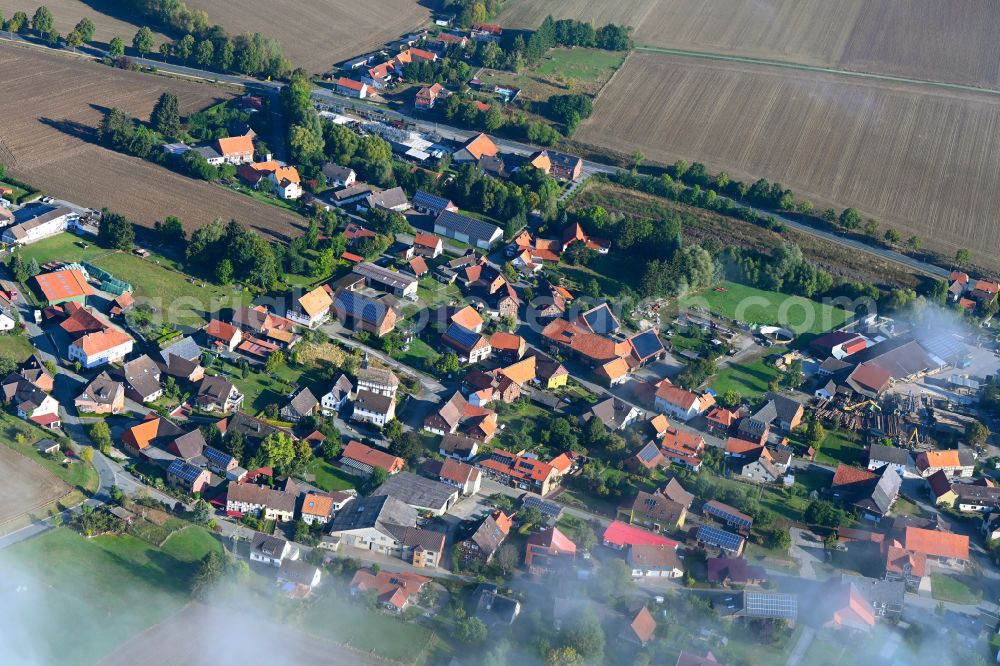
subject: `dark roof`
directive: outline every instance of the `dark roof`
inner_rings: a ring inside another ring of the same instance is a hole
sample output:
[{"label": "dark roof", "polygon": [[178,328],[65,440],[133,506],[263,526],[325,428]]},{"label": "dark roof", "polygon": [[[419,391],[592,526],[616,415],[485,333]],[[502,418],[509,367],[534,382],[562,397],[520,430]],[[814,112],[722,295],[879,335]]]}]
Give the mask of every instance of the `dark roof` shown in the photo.
[{"label": "dark roof", "polygon": [[233,382],[223,376],[206,375],[200,383],[198,393],[199,400],[206,400],[216,404],[223,404],[229,397],[234,387]]},{"label": "dark roof", "polygon": [[715,583],[721,583],[727,580],[739,584],[745,583],[752,580],[763,580],[766,575],[764,568],[759,566],[751,566],[744,558],[707,558],[707,576],[709,581]]},{"label": "dark roof", "polygon": [[522,508],[537,508],[543,515],[554,519],[558,519],[562,512],[562,507],[558,504],[553,502],[547,501],[536,495],[526,494],[523,499],[522,504]]},{"label": "dark roof", "polygon": [[869,461],[875,460],[905,466],[910,466],[910,456],[908,451],[902,448],[886,446],[881,444],[872,444],[869,448]]},{"label": "dark roof", "polygon": [[797,594],[743,591],[743,604],[744,614],[748,617],[789,619],[793,620],[797,617],[798,605],[798,598]]},{"label": "dark roof", "polygon": [[293,410],[299,415],[305,415],[318,406],[319,402],[309,388],[305,387],[296,392],[289,402],[287,406]]},{"label": "dark roof", "polygon": [[192,337],[188,336],[179,339],[167,346],[161,349],[160,354],[164,362],[168,362],[171,354],[193,362],[200,362],[202,354],[202,350]]},{"label": "dark roof", "polygon": [[122,372],[126,381],[131,388],[144,397],[150,396],[161,390],[160,379],[161,370],[147,354],[123,364]]},{"label": "dark roof", "polygon": [[387,530],[386,525],[415,526],[417,517],[416,510],[405,503],[396,498],[383,495],[375,495],[368,497],[354,499],[347,504],[337,513],[330,525],[330,533],[371,528],[378,528],[389,536],[393,536]]},{"label": "dark roof", "polygon": [[176,438],[169,446],[180,458],[189,459],[201,456],[206,446],[206,443],[200,429],[195,429]]},{"label": "dark roof", "polygon": [[255,532],[251,546],[251,550],[261,552],[272,557],[279,556],[283,551],[288,542],[283,539],[259,532]]},{"label": "dark roof", "polygon": [[397,499],[411,506],[433,509],[443,509],[448,502],[459,492],[456,487],[439,481],[425,478],[409,472],[401,472],[390,477],[375,491],[375,495],[386,495]]},{"label": "dark roof", "polygon": [[358,392],[354,404],[356,409],[360,408],[366,411],[381,414],[387,414],[393,406],[394,398],[363,389]]},{"label": "dark roof", "polygon": [[591,407],[591,414],[601,420],[604,424],[613,427],[615,430],[619,428],[633,408],[628,404],[616,397],[610,397],[605,400]]},{"label": "dark roof", "polygon": [[354,170],[350,168],[341,166],[331,162],[325,162],[322,166],[322,173],[330,179],[343,180],[349,176]]},{"label": "dark roof", "polygon": [[377,327],[383,322],[390,308],[381,298],[375,298],[358,292],[343,290],[338,293],[333,306],[334,313],[340,318],[348,317],[368,323]]},{"label": "dark roof", "polygon": [[802,404],[790,398],[774,393],[768,393],[766,397],[768,401],[752,417],[767,424],[771,424],[776,419],[783,421],[792,421],[797,414],[799,410],[804,408]]},{"label": "dark roof", "polygon": [[77,399],[89,400],[98,404],[111,404],[123,390],[123,384],[112,379],[105,370],[95,377],[86,387]]},{"label": "dark roof", "polygon": [[450,452],[461,454],[465,457],[469,455],[472,451],[480,445],[479,441],[475,439],[459,433],[448,433],[443,436],[439,449]]},{"label": "dark roof", "polygon": [[607,303],[603,303],[581,314],[581,317],[593,332],[602,335],[607,335],[619,330],[620,324]]},{"label": "dark roof", "polygon": [[426,192],[418,190],[413,197],[412,202],[415,207],[425,208],[429,209],[442,211],[446,209],[451,203],[448,199],[430,194]]},{"label": "dark roof", "polygon": [[672,478],[664,487],[660,493],[667,498],[687,508],[689,508],[694,499],[694,495],[686,490],[676,478]]},{"label": "dark roof", "polygon": [[481,334],[466,328],[457,323],[452,323],[444,334],[446,344],[450,342],[461,349],[467,351],[471,351],[483,336]]},{"label": "dark roof", "polygon": [[230,462],[238,462],[233,456],[210,446],[205,446],[203,450],[202,455],[211,463],[223,468],[229,467]]},{"label": "dark roof", "polygon": [[500,230],[497,226],[483,221],[444,209],[435,221],[435,225],[440,225],[446,229],[465,234],[475,239],[490,242],[496,237]]},{"label": "dark roof", "polygon": [[197,480],[202,474],[202,469],[183,460],[175,459],[170,465],[168,469],[168,475],[177,477],[191,483]]},{"label": "dark roof", "polygon": [[255,441],[263,440],[269,435],[278,432],[282,430],[242,412],[238,412],[230,416],[226,421],[226,433],[239,432],[248,439]]},{"label": "dark roof", "polygon": [[665,349],[655,330],[649,329],[633,336],[629,341],[632,345],[638,358],[644,360],[663,352]]},{"label": "dark roof", "polygon": [[710,525],[702,525],[697,529],[696,536],[698,541],[717,546],[733,552],[737,551],[740,547],[744,540],[742,536],[721,529]]}]

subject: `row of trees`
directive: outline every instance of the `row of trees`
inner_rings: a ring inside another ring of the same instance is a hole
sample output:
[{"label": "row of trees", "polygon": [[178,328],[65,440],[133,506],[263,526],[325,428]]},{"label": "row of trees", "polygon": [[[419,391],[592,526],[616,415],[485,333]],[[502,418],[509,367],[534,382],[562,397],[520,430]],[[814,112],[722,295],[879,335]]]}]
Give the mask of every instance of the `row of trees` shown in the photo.
[{"label": "row of trees", "polygon": [[186,266],[191,273],[222,284],[238,281],[258,290],[269,291],[277,285],[279,274],[278,262],[273,245],[257,233],[234,220],[226,224],[218,219],[192,233],[185,252]]}]

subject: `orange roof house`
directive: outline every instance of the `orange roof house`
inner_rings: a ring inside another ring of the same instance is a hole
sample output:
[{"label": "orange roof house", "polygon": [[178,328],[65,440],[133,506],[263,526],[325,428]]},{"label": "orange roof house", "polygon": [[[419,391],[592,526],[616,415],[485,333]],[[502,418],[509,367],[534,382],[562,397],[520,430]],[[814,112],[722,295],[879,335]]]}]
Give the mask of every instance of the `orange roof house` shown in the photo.
[{"label": "orange roof house", "polygon": [[64,270],[35,276],[33,280],[49,306],[60,304],[69,301],[84,303],[86,298],[96,293],[88,283],[82,272],[78,270]]},{"label": "orange roof house", "polygon": [[491,336],[490,343],[494,353],[509,361],[515,361],[522,358],[526,350],[526,340],[520,336],[503,331],[498,331]]},{"label": "orange roof house", "polygon": [[908,526],[905,533],[903,546],[909,551],[935,558],[969,561],[969,536]]},{"label": "orange roof house", "polygon": [[252,160],[254,149],[253,138],[251,134],[241,136],[221,138],[217,140],[217,148],[219,153],[228,161],[233,161],[248,162]]},{"label": "orange roof house", "polygon": [[476,309],[471,306],[467,306],[455,312],[450,318],[450,321],[457,324],[471,331],[477,332],[481,331],[484,323],[482,318]]},{"label": "orange roof house", "polygon": [[454,153],[454,161],[459,162],[468,162],[473,161],[478,162],[483,156],[493,157],[500,153],[499,149],[495,144],[486,134],[480,133],[480,134],[468,140],[459,150]]},{"label": "orange roof house", "polygon": [[541,170],[546,173],[550,171],[552,166],[551,161],[546,151],[542,151],[532,156],[529,160],[530,165]]},{"label": "orange roof house", "polygon": [[969,451],[951,450],[923,451],[915,457],[915,464],[918,471],[925,478],[930,476],[937,471],[944,471],[948,476],[969,477],[973,475],[975,464],[975,456]]},{"label": "orange roof house", "polygon": [[629,625],[630,631],[627,637],[634,640],[644,647],[655,635],[657,625],[653,617],[645,606],[643,606]]},{"label": "orange roof house", "polygon": [[238,328],[228,323],[213,319],[209,323],[205,329],[206,335],[210,341],[225,347],[232,351],[242,340],[242,334]]},{"label": "orange roof house", "polygon": [[662,438],[667,432],[670,427],[670,424],[667,418],[663,414],[658,414],[649,420],[649,424],[653,431],[655,437],[658,439]]},{"label": "orange roof house", "polygon": [[624,381],[628,377],[630,369],[629,365],[624,358],[618,357],[601,365],[595,370],[595,374],[611,387]]},{"label": "orange roof house", "polygon": [[342,453],[342,459],[345,464],[370,473],[376,467],[381,468],[391,475],[401,471],[405,465],[403,459],[365,445],[352,439]]},{"label": "orange roof house", "polygon": [[319,287],[301,296],[298,300],[298,304],[301,312],[305,314],[311,319],[324,316],[329,310],[333,303],[329,293],[324,287]]},{"label": "orange roof house", "polygon": [[533,355],[499,370],[499,372],[517,384],[522,386],[534,380],[536,376],[536,359]]},{"label": "orange roof house", "polygon": [[379,604],[385,608],[398,612],[404,610],[413,596],[418,593],[425,584],[431,582],[430,578],[407,572],[399,572],[379,571],[376,575],[367,570],[363,569],[357,571],[351,581],[350,588],[353,594],[362,593],[374,590],[377,596]]}]

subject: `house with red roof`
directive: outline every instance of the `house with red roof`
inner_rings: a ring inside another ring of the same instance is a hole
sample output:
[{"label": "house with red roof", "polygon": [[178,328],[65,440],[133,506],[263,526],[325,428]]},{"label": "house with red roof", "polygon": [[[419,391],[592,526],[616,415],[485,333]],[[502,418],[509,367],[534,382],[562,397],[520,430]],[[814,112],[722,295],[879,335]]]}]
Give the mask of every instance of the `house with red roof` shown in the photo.
[{"label": "house with red roof", "polygon": [[406,466],[402,458],[390,454],[373,448],[356,441],[351,440],[341,454],[341,463],[364,474],[371,474],[375,468],[381,468],[391,475],[399,472]]},{"label": "house with red roof", "polygon": [[622,637],[625,641],[637,644],[641,647],[646,646],[655,636],[657,625],[653,617],[644,605],[633,618],[626,629],[622,632]]},{"label": "house with red roof", "polygon": [[624,550],[632,546],[641,545],[666,546],[675,548],[679,545],[677,541],[623,522],[618,519],[608,525],[602,536],[602,543],[606,546],[620,550]]},{"label": "house with red roof", "polygon": [[559,570],[575,561],[577,548],[575,543],[567,537],[556,527],[551,527],[541,532],[531,535],[527,540],[524,562],[530,573],[538,575]]},{"label": "house with red roof", "polygon": [[336,83],[336,93],[354,98],[365,99],[368,95],[368,84],[345,77],[340,77]]},{"label": "house with red roof", "polygon": [[704,411],[709,407],[706,395],[700,395],[674,385],[667,379],[663,379],[656,386],[654,404],[657,411],[667,414],[685,422]]},{"label": "house with red roof", "polygon": [[356,572],[350,583],[351,596],[358,596],[374,592],[379,606],[386,610],[398,613],[403,611],[415,596],[420,592],[424,585],[431,582],[430,578],[407,572],[399,572],[381,571],[374,573],[366,569],[361,569]]},{"label": "house with red roof", "polygon": [[228,323],[213,319],[209,323],[204,329],[209,344],[218,347],[223,348],[231,352],[239,345],[243,338],[240,329]]},{"label": "house with red roof", "polygon": [[499,449],[494,449],[489,458],[479,461],[476,465],[483,470],[486,476],[506,485],[534,492],[544,497],[558,485],[571,466],[569,459],[560,456],[547,463],[536,458],[527,456],[524,452],[512,453]]}]

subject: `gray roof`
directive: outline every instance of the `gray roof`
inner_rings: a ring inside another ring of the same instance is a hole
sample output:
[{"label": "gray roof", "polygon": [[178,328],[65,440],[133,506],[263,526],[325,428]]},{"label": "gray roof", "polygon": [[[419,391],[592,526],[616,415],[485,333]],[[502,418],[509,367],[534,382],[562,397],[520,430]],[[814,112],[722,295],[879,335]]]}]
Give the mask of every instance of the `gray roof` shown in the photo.
[{"label": "gray roof", "polygon": [[388,209],[392,209],[401,206],[409,206],[409,201],[405,193],[401,187],[397,187],[368,195],[366,202],[371,207],[378,207]]},{"label": "gray roof", "polygon": [[493,242],[498,236],[502,236],[501,230],[495,225],[455,212],[443,210],[435,221],[435,226],[440,226],[451,231],[465,234],[472,238],[486,242]]},{"label": "gray roof", "polygon": [[176,340],[167,346],[162,348],[160,352],[161,357],[165,362],[169,362],[169,355],[172,354],[193,362],[200,362],[202,355],[202,349],[189,335]]},{"label": "gray roof", "polygon": [[308,387],[298,390],[291,399],[286,407],[292,409],[297,416],[304,416],[313,410],[318,406],[319,402]]},{"label": "gray roof", "polygon": [[346,504],[336,515],[330,525],[329,532],[333,533],[372,528],[377,529],[388,536],[395,537],[386,525],[410,527],[416,526],[417,514],[415,509],[395,497],[377,494],[368,497],[355,499]]},{"label": "gray roof", "polygon": [[202,455],[206,446],[206,443],[200,429],[195,429],[176,438],[169,446],[174,449],[178,456],[185,459],[195,458]]},{"label": "gray roof", "polygon": [[209,145],[193,147],[192,150],[203,157],[207,160],[216,159],[222,157],[222,154],[217,151],[213,146]]},{"label": "gray roof", "polygon": [[239,432],[248,439],[255,441],[262,440],[272,433],[281,432],[282,430],[253,417],[242,412],[237,412],[227,419],[226,433],[235,432]]},{"label": "gray roof", "polygon": [[390,370],[383,368],[368,367],[360,369],[357,374],[358,383],[365,382],[382,386],[398,387],[399,383],[398,377]]},{"label": "gray roof", "polygon": [[80,400],[85,400],[93,402],[97,404],[108,405],[113,404],[119,397],[123,395],[124,389],[123,384],[112,379],[106,371],[100,373],[84,390],[77,399]]},{"label": "gray roof", "polygon": [[842,583],[853,587],[876,608],[897,608],[901,610],[904,604],[906,585],[904,581],[890,581],[854,575],[845,575],[840,578]]},{"label": "gray roof", "polygon": [[782,421],[791,421],[802,407],[802,404],[788,397],[773,393],[767,393],[767,401],[752,417],[766,424],[772,424],[776,419]]},{"label": "gray roof", "polygon": [[869,449],[868,461],[878,461],[905,466],[910,466],[910,456],[908,451],[902,448],[886,446],[881,444],[872,444]]},{"label": "gray roof", "polygon": [[466,457],[481,444],[478,440],[459,433],[448,433],[444,435],[439,448],[446,452],[459,454]]},{"label": "gray roof", "polygon": [[149,355],[144,355],[124,364],[122,372],[128,385],[143,397],[150,396],[161,390],[160,379],[161,370]]},{"label": "gray roof", "polygon": [[341,374],[340,376],[331,389],[330,392],[334,397],[335,400],[339,400],[353,392],[354,387],[349,379],[345,374]]},{"label": "gray roof", "polygon": [[270,488],[247,483],[229,484],[227,500],[237,502],[243,502],[248,504],[265,506],[277,511],[294,512],[297,497],[297,493],[280,491]]},{"label": "gray roof", "polygon": [[613,396],[595,405],[590,409],[591,413],[599,419],[606,425],[615,429],[619,429],[626,419],[629,414],[634,408],[618,398]]},{"label": "gray roof", "polygon": [[369,412],[380,414],[388,414],[394,405],[394,398],[370,391],[366,390],[359,390],[354,403],[355,409],[360,409]]},{"label": "gray roof", "polygon": [[408,274],[390,270],[381,266],[368,262],[364,262],[354,267],[353,272],[366,278],[398,289],[404,289],[417,282],[417,278]]},{"label": "gray roof", "polygon": [[391,496],[411,506],[439,510],[443,510],[459,491],[456,487],[442,482],[418,476],[408,472],[401,472],[390,477],[376,490],[376,494]]},{"label": "gray roof", "polygon": [[233,382],[227,378],[223,376],[206,375],[200,383],[197,396],[200,402],[208,401],[214,404],[223,404],[229,397],[234,387]]},{"label": "gray roof", "polygon": [[280,556],[288,542],[283,539],[262,533],[256,531],[251,546],[251,550],[263,553],[271,557],[275,557]]},{"label": "gray roof", "polygon": [[304,561],[298,560],[284,559],[281,564],[277,574],[278,580],[290,582],[296,584],[310,586],[319,568]]},{"label": "gray roof", "polygon": [[488,558],[492,557],[497,551],[508,534],[502,531],[494,518],[491,514],[483,520],[472,535],[468,539],[476,544],[480,550]]},{"label": "gray roof", "polygon": [[331,162],[325,162],[322,167],[322,173],[329,178],[335,180],[344,180],[354,173],[353,169],[335,164]]}]

